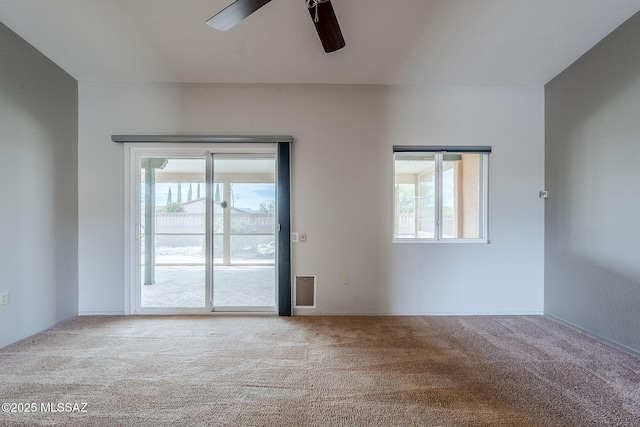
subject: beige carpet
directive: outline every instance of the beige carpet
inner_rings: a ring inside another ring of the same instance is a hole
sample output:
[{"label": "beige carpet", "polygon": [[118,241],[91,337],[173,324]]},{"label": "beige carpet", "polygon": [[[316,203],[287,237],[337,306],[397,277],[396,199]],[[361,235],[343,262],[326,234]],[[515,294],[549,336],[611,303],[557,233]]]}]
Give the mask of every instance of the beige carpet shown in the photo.
[{"label": "beige carpet", "polygon": [[155,317],[80,317],[0,350],[0,403],[17,403],[12,408],[25,411],[25,402],[36,412],[0,412],[0,425],[157,426],[530,426],[640,426],[640,360],[542,317],[318,317],[215,316]]}]

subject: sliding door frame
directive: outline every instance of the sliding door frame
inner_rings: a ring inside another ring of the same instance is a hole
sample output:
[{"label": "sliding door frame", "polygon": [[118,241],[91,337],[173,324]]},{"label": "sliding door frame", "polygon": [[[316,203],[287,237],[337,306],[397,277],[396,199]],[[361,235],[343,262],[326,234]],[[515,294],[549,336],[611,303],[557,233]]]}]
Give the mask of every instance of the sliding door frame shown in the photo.
[{"label": "sliding door frame", "polygon": [[[135,162],[142,154],[152,156],[200,157],[215,153],[241,154],[246,153],[276,153],[276,199],[277,203],[276,222],[276,299],[277,311],[280,316],[292,316],[291,233],[291,147],[293,139],[291,136],[194,136],[112,135],[112,141],[125,144],[125,283],[124,306],[125,314],[184,313],[192,312],[205,313],[212,313],[209,288],[207,292],[207,307],[203,309],[179,309],[139,310],[139,287],[136,283],[140,263],[138,245],[136,238],[139,238],[137,203],[132,203],[133,197],[140,193],[133,182],[137,182],[135,173],[139,175],[139,166]],[[207,189],[208,199],[212,197],[211,189]],[[207,287],[210,288],[211,278],[207,277]],[[212,262],[212,254],[206,253],[207,258]]]},{"label": "sliding door frame", "polygon": [[276,242],[276,279],[277,307],[279,316],[290,316],[293,314],[292,307],[292,283],[291,260],[291,143],[278,143],[276,157],[276,231],[278,236]]}]

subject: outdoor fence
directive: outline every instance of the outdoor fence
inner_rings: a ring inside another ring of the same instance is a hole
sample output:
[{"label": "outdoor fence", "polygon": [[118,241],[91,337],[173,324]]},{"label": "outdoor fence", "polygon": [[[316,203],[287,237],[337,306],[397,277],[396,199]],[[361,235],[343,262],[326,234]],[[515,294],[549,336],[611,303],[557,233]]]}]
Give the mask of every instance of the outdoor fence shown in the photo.
[{"label": "outdoor fence", "polygon": [[[400,236],[414,236],[416,233],[416,226],[417,222],[414,213],[402,213],[398,215],[398,232]],[[456,235],[455,230],[456,223],[455,219],[455,215],[451,214],[449,215],[445,215],[443,219],[443,234],[446,236],[452,236]],[[434,224],[435,219],[433,214],[429,215],[424,215],[418,218],[417,220],[426,224]]]},{"label": "outdoor fence", "polygon": [[[156,233],[177,234],[204,232],[205,228],[206,215],[203,213],[194,213],[181,212],[177,213],[156,213]],[[273,233],[275,219],[273,214],[253,213],[243,213],[231,212],[232,224],[242,224],[256,234]],[[213,217],[214,223],[222,221],[223,213],[215,213]]]},{"label": "outdoor fence", "polygon": [[[231,235],[232,255],[239,258],[247,257],[251,258],[265,256],[274,250],[273,245],[275,230],[275,218],[274,214],[235,212],[231,211]],[[157,247],[189,247],[204,246],[206,215],[202,213],[179,212],[171,213],[156,213],[156,220],[155,241]],[[222,238],[221,233],[223,213],[219,212],[213,214],[213,224],[220,224],[219,228],[214,225],[214,257],[221,251]]]}]

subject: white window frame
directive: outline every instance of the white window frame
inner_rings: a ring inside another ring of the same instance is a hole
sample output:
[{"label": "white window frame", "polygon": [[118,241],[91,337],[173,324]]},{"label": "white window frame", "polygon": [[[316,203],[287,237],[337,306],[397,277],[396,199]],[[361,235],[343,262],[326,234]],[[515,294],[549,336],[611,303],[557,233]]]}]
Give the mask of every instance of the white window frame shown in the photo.
[{"label": "white window frame", "polygon": [[[428,243],[432,244],[449,243],[490,243],[489,236],[489,211],[488,207],[489,195],[489,155],[492,147],[428,146],[394,146],[393,157],[393,243]],[[443,200],[442,195],[443,191],[442,176],[443,172],[442,163],[445,154],[481,154],[481,164],[482,184],[480,200],[482,220],[481,224],[482,238],[455,238],[443,237]],[[396,157],[398,153],[411,154],[427,153],[435,155],[436,170],[435,183],[435,230],[434,237],[397,237],[398,217],[398,208],[397,204],[399,200],[396,184]]]}]

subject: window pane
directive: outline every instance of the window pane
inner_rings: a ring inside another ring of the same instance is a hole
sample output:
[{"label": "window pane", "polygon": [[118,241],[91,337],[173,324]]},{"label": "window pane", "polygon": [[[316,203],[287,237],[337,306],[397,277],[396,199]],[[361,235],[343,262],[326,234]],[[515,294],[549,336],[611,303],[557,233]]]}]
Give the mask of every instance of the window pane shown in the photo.
[{"label": "window pane", "polygon": [[140,307],[183,308],[206,307],[205,252],[205,204],[205,176],[206,162],[204,158],[173,158],[143,157],[140,162],[141,184],[140,219],[145,234],[141,237],[140,256]]},{"label": "window pane", "polygon": [[230,215],[231,227],[231,233],[235,235],[240,234],[275,234],[275,183],[231,183],[230,193],[232,201]]},{"label": "window pane", "polygon": [[213,260],[215,264],[222,264],[224,259],[224,236],[221,234],[215,234],[213,237]]},{"label": "window pane", "polygon": [[231,246],[231,264],[238,264],[247,263],[250,264],[264,264],[273,265],[275,253],[275,235],[246,235],[232,235],[230,240]]},{"label": "window pane", "polygon": [[415,189],[415,184],[402,184],[398,184],[398,235],[412,237],[415,235],[415,202],[416,198]]},{"label": "window pane", "polygon": [[417,197],[418,201],[418,219],[417,223],[418,233],[417,237],[424,238],[435,238],[435,211],[435,175],[434,171],[435,167],[435,161],[434,166],[431,170],[419,175],[419,189]]},{"label": "window pane", "polygon": [[443,155],[442,190],[442,238],[451,238],[476,239],[483,237],[482,228],[483,221],[482,214],[482,190],[483,186],[482,177],[482,154],[472,153],[470,154],[447,154]]},{"label": "window pane", "polygon": [[395,153],[395,184],[396,188],[395,209],[395,237],[404,238],[435,238],[435,155],[428,153]]}]

